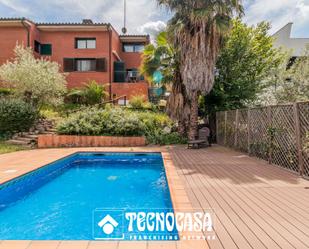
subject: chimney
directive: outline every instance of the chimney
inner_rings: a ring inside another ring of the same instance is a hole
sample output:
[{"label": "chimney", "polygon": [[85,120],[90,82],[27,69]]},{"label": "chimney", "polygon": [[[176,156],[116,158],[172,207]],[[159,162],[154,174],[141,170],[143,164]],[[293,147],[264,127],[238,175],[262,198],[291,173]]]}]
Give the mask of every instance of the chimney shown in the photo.
[{"label": "chimney", "polygon": [[93,24],[93,21],[90,19],[83,19],[82,22],[82,24]]}]

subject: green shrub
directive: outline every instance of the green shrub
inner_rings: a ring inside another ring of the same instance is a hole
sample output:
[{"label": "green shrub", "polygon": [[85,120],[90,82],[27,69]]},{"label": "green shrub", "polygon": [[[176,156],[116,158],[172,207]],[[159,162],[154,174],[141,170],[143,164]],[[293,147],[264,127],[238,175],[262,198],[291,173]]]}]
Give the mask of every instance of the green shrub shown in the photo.
[{"label": "green shrub", "polygon": [[187,142],[187,139],[184,137],[180,136],[180,134],[176,132],[167,133],[162,130],[156,130],[152,132],[154,133],[149,133],[147,137],[147,139],[148,143],[153,144],[166,145],[179,144],[183,144]]},{"label": "green shrub", "polygon": [[186,142],[178,133],[173,132],[174,126],[173,122],[168,117],[166,114],[150,112],[133,111],[129,109],[119,108],[112,108],[107,106],[105,109],[91,108],[85,108],[70,115],[58,125],[57,129],[59,134],[76,135],[100,135],[123,136],[146,136],[148,143],[153,144],[167,145],[170,144],[177,144]]},{"label": "green shrub", "polygon": [[88,108],[70,115],[69,117],[58,125],[57,129],[60,134],[81,135],[108,135],[131,136],[136,136],[144,134],[144,126],[143,124],[136,114],[123,110],[119,108],[111,109],[106,109]]},{"label": "green shrub", "polygon": [[89,105],[93,105],[100,104],[108,97],[108,93],[106,90],[104,85],[102,85],[98,84],[95,80],[91,80],[84,84],[84,87],[80,88],[72,89],[67,95],[69,102],[77,104]]},{"label": "green shrub", "polygon": [[130,100],[130,104],[131,108],[136,109],[143,109],[143,108],[145,101],[144,96],[140,95],[136,95],[138,96],[133,96]]},{"label": "green shrub", "polygon": [[2,97],[6,97],[12,94],[13,93],[12,89],[8,88],[0,88],[0,99]]},{"label": "green shrub", "polygon": [[130,100],[130,108],[136,110],[153,110],[155,109],[155,105],[154,107],[153,104],[145,100],[145,96],[143,95],[136,95],[138,96],[133,96]]},{"label": "green shrub", "polygon": [[17,99],[0,99],[0,134],[3,136],[9,135],[18,132],[27,131],[34,124],[38,117],[38,112],[36,108],[29,104],[21,100]]},{"label": "green shrub", "polygon": [[102,135],[103,121],[102,119],[103,115],[103,111],[95,108],[90,108],[85,110],[79,111],[70,115],[66,120],[65,118],[62,122],[61,121],[57,127],[57,129],[58,133],[62,134],[73,135]]},{"label": "green shrub", "polygon": [[145,131],[145,127],[142,121],[138,116],[136,113],[124,110],[120,108],[113,108],[115,109],[106,110],[104,114],[104,132],[111,135],[130,136],[137,136],[144,135]]}]

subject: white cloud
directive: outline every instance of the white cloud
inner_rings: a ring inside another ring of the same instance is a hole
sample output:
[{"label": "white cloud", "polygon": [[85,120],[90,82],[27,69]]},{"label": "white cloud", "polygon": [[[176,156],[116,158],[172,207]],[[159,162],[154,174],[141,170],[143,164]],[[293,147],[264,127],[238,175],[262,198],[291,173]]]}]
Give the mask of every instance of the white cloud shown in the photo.
[{"label": "white cloud", "polygon": [[[77,22],[84,18],[89,18],[99,22],[104,22],[111,23],[119,32],[123,26],[123,21],[124,17],[123,10],[123,0],[43,0],[30,0],[26,1],[22,0],[0,0],[0,12],[1,10],[1,5],[12,9],[13,16],[27,15],[25,16],[34,20],[32,21],[40,22],[51,21],[56,22],[67,21]],[[142,26],[149,22],[155,22],[161,20],[165,21],[167,17],[166,11],[164,9],[157,7],[157,0],[127,0],[127,25],[128,33],[136,33],[138,34],[144,32]],[[0,16],[7,16],[7,13],[0,13]],[[31,11],[28,11],[30,7],[31,5]]]},{"label": "white cloud", "polygon": [[166,23],[162,21],[158,21],[154,22],[150,21],[139,27],[138,30],[141,33],[149,34],[153,36],[154,36],[159,33],[159,32],[164,30],[166,27]]},{"label": "white cloud", "polygon": [[23,14],[27,14],[30,13],[29,10],[29,8],[20,3],[18,0],[0,0],[0,4],[1,4],[16,12]]},{"label": "white cloud", "polygon": [[255,24],[261,21],[266,20],[271,22],[272,26],[271,34],[273,33],[282,27],[289,22],[294,22],[294,27],[293,32],[295,36],[309,35],[308,27],[309,25],[309,0],[253,0],[245,1],[246,13],[244,20],[250,24]]}]

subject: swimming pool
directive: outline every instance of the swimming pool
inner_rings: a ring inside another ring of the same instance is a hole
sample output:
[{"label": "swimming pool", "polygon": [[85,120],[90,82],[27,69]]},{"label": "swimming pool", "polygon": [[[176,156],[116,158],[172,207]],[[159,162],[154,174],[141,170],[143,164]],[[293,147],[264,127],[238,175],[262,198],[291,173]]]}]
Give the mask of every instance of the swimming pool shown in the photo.
[{"label": "swimming pool", "polygon": [[0,185],[0,240],[93,240],[93,216],[94,210],[103,209],[111,210],[124,209],[139,210],[156,209],[173,210],[162,157],[160,153],[78,153],[69,157],[62,159],[4,184]]}]

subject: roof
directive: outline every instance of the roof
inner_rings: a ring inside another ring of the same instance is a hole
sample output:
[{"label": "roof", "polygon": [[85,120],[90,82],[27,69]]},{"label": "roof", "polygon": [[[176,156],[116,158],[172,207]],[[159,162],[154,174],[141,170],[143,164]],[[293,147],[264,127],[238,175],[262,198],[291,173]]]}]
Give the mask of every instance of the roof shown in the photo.
[{"label": "roof", "polygon": [[85,26],[108,26],[112,24],[106,23],[88,23],[78,22],[80,23],[76,22],[62,22],[64,23],[53,22],[49,23],[43,22],[39,23],[36,23],[37,26],[82,26],[80,25]]},{"label": "roof", "polygon": [[119,35],[120,40],[123,42],[142,42],[149,43],[150,41],[150,36],[148,35]]},{"label": "roof", "polygon": [[[40,22],[36,23],[31,20],[24,17],[0,17],[0,26],[4,26],[21,25],[21,21],[26,21],[35,25],[39,30],[52,31],[59,31],[82,30],[86,31],[99,30],[106,30],[110,27],[114,29],[117,32],[110,23],[94,22],[90,19],[85,19],[80,22]],[[124,41],[131,41],[150,42],[150,35],[139,35],[119,35],[120,39]]]}]

